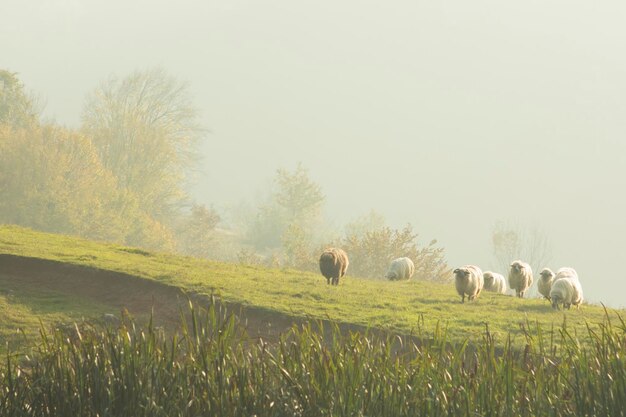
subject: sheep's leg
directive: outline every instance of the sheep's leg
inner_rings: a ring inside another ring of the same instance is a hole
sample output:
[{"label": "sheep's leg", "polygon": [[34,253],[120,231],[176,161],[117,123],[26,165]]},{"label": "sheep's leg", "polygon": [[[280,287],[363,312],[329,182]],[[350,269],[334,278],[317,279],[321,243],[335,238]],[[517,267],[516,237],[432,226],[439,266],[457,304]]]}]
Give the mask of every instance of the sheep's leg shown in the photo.
[{"label": "sheep's leg", "polygon": [[465,301],[465,294],[462,294],[462,303],[466,302]]},{"label": "sheep's leg", "polygon": [[327,285],[330,285],[331,283],[331,278],[327,278]]}]

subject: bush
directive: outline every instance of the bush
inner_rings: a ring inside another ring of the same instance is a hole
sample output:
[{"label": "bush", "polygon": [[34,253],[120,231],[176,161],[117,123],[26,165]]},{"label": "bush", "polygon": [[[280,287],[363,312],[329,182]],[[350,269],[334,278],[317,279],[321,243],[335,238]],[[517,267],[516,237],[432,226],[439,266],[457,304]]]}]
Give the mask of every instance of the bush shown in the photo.
[{"label": "bush", "polygon": [[437,281],[447,281],[450,277],[450,271],[445,260],[443,248],[437,247],[436,240],[431,241],[429,245],[420,247],[417,242],[418,234],[413,232],[412,226],[408,225],[400,231],[386,226],[373,230],[367,231],[361,235],[349,235],[341,241],[340,245],[348,254],[350,260],[349,275],[373,278],[383,278],[391,260],[401,257],[407,257],[413,260],[416,268],[414,279]]}]

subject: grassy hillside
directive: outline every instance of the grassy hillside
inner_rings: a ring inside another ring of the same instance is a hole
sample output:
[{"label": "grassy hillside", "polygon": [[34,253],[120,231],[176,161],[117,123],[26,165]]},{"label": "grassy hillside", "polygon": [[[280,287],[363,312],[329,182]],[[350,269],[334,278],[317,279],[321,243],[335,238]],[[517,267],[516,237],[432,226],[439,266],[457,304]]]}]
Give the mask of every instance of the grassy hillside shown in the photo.
[{"label": "grassy hillside", "polygon": [[[361,279],[349,276],[336,287],[328,286],[321,275],[290,270],[279,270],[214,262],[179,256],[146,252],[137,249],[88,241],[71,237],[41,233],[13,226],[0,226],[0,253],[51,260],[129,274],[201,294],[217,293],[226,301],[255,306],[289,315],[331,319],[336,321],[385,328],[407,333],[414,332],[420,325],[427,330],[433,330],[439,324],[447,324],[450,337],[457,340],[482,334],[488,321],[491,333],[504,335],[510,332],[518,343],[522,341],[523,325],[539,323],[546,331],[553,326],[560,327],[565,319],[569,329],[587,335],[587,323],[594,325],[603,321],[605,313],[601,306],[584,304],[581,310],[553,311],[544,299],[523,299],[483,292],[477,302],[461,304],[452,284],[437,284],[426,282],[391,282]],[[41,293],[31,288],[21,288],[19,283],[0,282],[4,291],[0,291],[0,326],[5,333],[17,324],[27,327],[36,325],[38,315],[48,320],[66,320],[90,314],[99,314],[107,308],[106,304],[84,303],[75,299],[68,299],[62,294]],[[11,295],[7,294],[6,288],[11,288]]]}]

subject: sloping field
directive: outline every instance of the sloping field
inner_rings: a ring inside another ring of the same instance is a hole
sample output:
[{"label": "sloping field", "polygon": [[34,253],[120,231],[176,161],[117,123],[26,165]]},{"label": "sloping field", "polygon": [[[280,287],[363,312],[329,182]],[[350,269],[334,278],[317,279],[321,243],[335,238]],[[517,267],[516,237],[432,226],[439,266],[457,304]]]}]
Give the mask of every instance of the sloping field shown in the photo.
[{"label": "sloping field", "polygon": [[[172,332],[177,330],[181,322],[181,313],[188,314],[190,300],[200,305],[208,305],[208,297],[200,294],[189,294],[177,287],[122,273],[42,259],[0,254],[0,315],[0,351],[8,341],[11,348],[36,342],[41,321],[46,326],[68,326],[75,322],[103,322],[105,314],[112,314],[117,317],[128,316],[133,318],[140,324],[146,324],[151,318],[155,324]],[[302,323],[307,318],[294,316],[276,311],[233,303],[221,304],[228,312],[236,315],[250,337],[273,341],[293,325]],[[347,323],[341,326],[342,330],[362,330],[359,326]]]},{"label": "sloping field", "polygon": [[[13,226],[0,226],[0,337],[15,337],[16,329],[20,327],[27,335],[35,332],[41,319],[44,323],[65,322],[86,317],[98,317],[105,313],[118,314],[123,307],[135,316],[145,316],[154,308],[156,318],[166,325],[173,325],[178,319],[180,306],[187,294],[197,297],[216,294],[232,306],[246,306],[248,311],[245,318],[251,320],[261,319],[250,328],[263,335],[261,328],[275,326],[269,333],[276,333],[291,323],[305,318],[328,319],[350,326],[369,326],[413,334],[421,330],[432,331],[438,325],[446,325],[450,340],[458,340],[483,334],[488,322],[490,332],[503,337],[510,332],[516,342],[523,341],[524,327],[540,325],[545,331],[560,327],[565,319],[569,328],[581,334],[587,334],[587,324],[596,325],[604,320],[605,312],[601,306],[585,305],[580,309],[563,312],[553,311],[544,299],[522,299],[484,292],[477,302],[461,304],[452,284],[437,284],[425,282],[391,282],[361,279],[349,276],[336,287],[327,286],[325,279],[318,274],[214,262],[166,254],[152,253],[137,249],[88,241],[71,237],[41,233]],[[582,282],[592,282],[591,277],[581,277]]]}]

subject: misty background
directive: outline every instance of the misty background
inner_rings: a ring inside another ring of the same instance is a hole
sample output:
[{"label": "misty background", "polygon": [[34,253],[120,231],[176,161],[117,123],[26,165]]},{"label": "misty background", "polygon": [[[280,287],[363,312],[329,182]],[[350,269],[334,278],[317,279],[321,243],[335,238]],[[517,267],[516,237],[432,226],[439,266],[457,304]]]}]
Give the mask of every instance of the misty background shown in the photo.
[{"label": "misty background", "polygon": [[501,221],[541,230],[549,238],[552,255],[549,267],[571,266],[578,270],[587,300],[623,308],[626,285],[621,279],[622,239],[626,231],[624,184],[626,56],[626,4],[619,2],[549,1],[509,2],[493,1],[397,2],[349,1],[178,1],[32,1],[4,0],[0,6],[0,67],[15,72],[28,89],[43,99],[44,118],[72,128],[79,126],[86,95],[112,74],[124,76],[137,70],[158,67],[187,83],[208,134],[201,145],[202,160],[191,192],[197,201],[215,207],[227,225],[232,208],[258,199],[279,168],[294,169],[300,162],[324,193],[326,215],[337,228],[375,209],[395,228],[411,223],[424,243],[436,238],[450,266],[472,263],[486,269],[497,269],[491,242],[493,227]]}]

